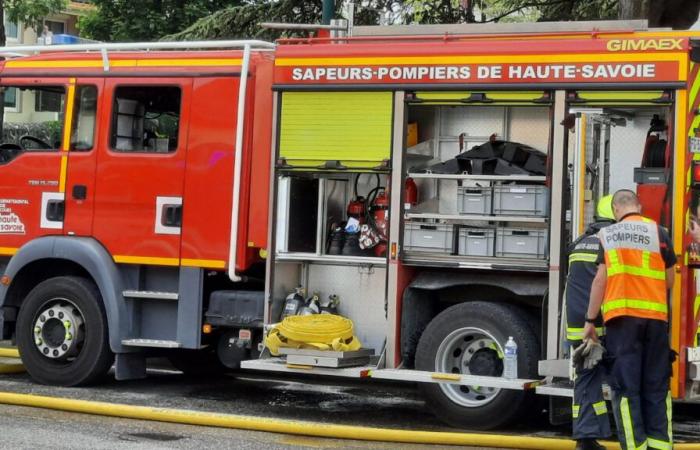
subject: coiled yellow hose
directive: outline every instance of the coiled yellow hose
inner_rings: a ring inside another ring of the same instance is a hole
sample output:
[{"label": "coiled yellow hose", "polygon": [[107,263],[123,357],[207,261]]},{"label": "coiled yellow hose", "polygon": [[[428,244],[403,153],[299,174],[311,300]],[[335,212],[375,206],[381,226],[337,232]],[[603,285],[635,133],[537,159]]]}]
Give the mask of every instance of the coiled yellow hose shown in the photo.
[{"label": "coiled yellow hose", "polygon": [[354,334],[354,327],[351,320],[337,315],[325,314],[315,314],[304,316],[289,316],[271,330],[265,338],[265,344],[273,356],[279,355],[280,347],[293,348],[304,348],[322,350],[349,351],[359,350],[362,344]]}]

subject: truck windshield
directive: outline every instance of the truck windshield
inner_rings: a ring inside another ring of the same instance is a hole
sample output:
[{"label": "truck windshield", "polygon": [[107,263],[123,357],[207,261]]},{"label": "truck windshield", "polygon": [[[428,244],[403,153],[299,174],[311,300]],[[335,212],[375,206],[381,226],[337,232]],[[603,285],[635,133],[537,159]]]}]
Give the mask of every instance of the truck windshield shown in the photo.
[{"label": "truck windshield", "polygon": [[2,118],[2,138],[0,144],[0,164],[7,163],[18,154],[24,151],[47,151],[58,150],[61,146],[61,140],[63,125],[63,114],[65,103],[65,89],[61,86],[6,86],[0,86],[0,94],[3,98],[4,108]]}]

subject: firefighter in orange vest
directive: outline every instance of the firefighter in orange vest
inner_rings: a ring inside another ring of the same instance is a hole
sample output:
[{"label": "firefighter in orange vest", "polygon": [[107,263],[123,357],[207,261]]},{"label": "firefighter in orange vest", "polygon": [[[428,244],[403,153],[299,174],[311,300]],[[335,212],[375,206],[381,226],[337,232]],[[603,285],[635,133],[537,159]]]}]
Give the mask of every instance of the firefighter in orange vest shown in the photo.
[{"label": "firefighter in orange vest", "polygon": [[597,339],[594,321],[601,310],[606,329],[606,347],[612,360],[609,379],[613,394],[613,408],[620,443],[623,449],[672,449],[670,380],[672,354],[669,344],[668,314],[668,291],[672,288],[676,259],[669,236],[665,229],[640,214],[641,206],[635,193],[628,190],[620,190],[614,194],[612,202],[614,215],[618,223],[602,229],[599,234],[602,250],[598,259],[599,266],[592,285],[584,332],[584,338]]}]

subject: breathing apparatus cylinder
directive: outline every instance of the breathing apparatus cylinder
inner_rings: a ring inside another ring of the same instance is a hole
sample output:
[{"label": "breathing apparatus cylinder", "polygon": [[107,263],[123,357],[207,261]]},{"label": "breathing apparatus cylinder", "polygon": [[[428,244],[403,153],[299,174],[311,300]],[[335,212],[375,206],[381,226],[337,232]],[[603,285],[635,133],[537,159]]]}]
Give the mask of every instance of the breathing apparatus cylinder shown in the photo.
[{"label": "breathing apparatus cylinder", "polygon": [[294,292],[293,292],[286,297],[281,317],[281,320],[286,317],[296,315],[300,308],[305,305],[305,301],[304,296],[305,292],[302,287],[297,287]]}]

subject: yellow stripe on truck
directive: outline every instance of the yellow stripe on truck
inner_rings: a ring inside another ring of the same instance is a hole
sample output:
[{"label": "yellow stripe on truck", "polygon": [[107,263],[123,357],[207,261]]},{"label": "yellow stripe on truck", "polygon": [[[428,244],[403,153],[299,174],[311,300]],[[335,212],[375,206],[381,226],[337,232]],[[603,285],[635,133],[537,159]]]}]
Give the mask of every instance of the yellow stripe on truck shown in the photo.
[{"label": "yellow stripe on truck", "polygon": [[[109,67],[202,67],[213,67],[240,66],[243,60],[239,58],[209,59],[194,58],[188,59],[129,59],[109,60]],[[21,60],[10,60],[5,63],[5,67],[13,69],[24,68],[28,68],[32,69],[39,68],[47,69],[66,68],[103,68],[103,60],[31,60],[27,61]]]},{"label": "yellow stripe on truck", "polygon": [[135,264],[153,265],[174,266],[180,266],[180,259],[178,258],[155,257],[147,256],[136,256],[118,255],[114,255],[113,258],[116,263]]},{"label": "yellow stripe on truck", "polygon": [[553,55],[548,54],[542,55],[475,55],[471,56],[465,55],[443,56],[407,56],[395,57],[391,56],[383,57],[330,57],[308,58],[278,58],[274,61],[276,66],[318,66],[385,65],[441,64],[479,64],[502,63],[531,63],[535,60],[539,63],[566,63],[589,62],[593,63],[610,62],[628,62],[669,61],[686,62],[683,67],[687,68],[687,61],[688,55],[684,53],[659,53],[651,52],[649,53],[616,53]]},{"label": "yellow stripe on truck", "polygon": [[201,267],[223,269],[226,265],[226,261],[218,260],[197,259],[181,258],[181,266],[194,267]]}]

